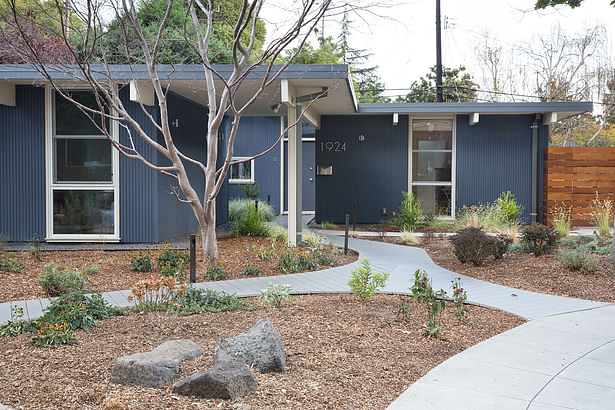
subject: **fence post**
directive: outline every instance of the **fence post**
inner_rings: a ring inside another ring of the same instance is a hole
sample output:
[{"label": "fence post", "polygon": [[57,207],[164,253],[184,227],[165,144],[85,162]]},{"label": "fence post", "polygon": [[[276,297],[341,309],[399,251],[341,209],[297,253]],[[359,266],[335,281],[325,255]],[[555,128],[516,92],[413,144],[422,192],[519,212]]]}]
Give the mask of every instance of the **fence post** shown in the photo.
[{"label": "fence post", "polygon": [[344,251],[345,256],[348,252],[348,246],[349,228],[350,216],[349,214],[345,214],[345,231],[344,250]]},{"label": "fence post", "polygon": [[190,246],[189,244],[190,250],[190,282],[195,284],[196,280],[196,235],[191,233],[190,238]]}]

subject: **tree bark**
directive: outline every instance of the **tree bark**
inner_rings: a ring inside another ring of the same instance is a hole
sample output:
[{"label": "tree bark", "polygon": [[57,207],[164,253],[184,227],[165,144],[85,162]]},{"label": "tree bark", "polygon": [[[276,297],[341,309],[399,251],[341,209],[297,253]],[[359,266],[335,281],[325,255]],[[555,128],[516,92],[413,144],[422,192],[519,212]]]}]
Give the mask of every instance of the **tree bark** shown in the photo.
[{"label": "tree bark", "polygon": [[218,258],[218,250],[216,236],[215,201],[212,201],[207,207],[205,211],[205,226],[201,225],[203,256],[203,263]]},{"label": "tree bark", "polygon": [[610,262],[614,265],[615,265],[615,216],[614,219],[614,226],[613,231],[614,229],[612,241],[612,246],[610,258]]}]

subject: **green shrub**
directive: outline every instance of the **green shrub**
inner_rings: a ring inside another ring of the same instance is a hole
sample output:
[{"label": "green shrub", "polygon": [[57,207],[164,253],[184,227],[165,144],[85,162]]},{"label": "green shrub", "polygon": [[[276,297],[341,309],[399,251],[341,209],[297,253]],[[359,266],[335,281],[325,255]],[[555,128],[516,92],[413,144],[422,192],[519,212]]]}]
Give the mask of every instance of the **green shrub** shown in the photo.
[{"label": "green shrub", "polygon": [[261,275],[261,274],[260,270],[256,267],[252,266],[246,266],[242,274],[245,276],[257,277]]},{"label": "green shrub", "polygon": [[69,293],[82,293],[84,290],[84,278],[78,271],[69,271],[61,266],[55,266],[52,262],[44,265],[43,271],[39,275],[38,280],[44,291],[47,296],[54,297]]},{"label": "green shrub", "polygon": [[301,251],[295,251],[287,249],[281,252],[277,267],[280,272],[285,273],[290,273],[302,271],[309,271],[317,269],[319,265],[314,253],[312,252],[309,253]]},{"label": "green shrub", "polygon": [[239,185],[239,189],[245,194],[248,199],[253,200],[257,200],[260,192],[260,189],[259,184],[255,183],[251,183],[253,184],[243,184]]},{"label": "green shrub", "polygon": [[377,290],[384,287],[388,279],[390,274],[386,272],[372,272],[369,259],[367,258],[363,258],[359,267],[351,271],[352,276],[348,283],[349,286],[352,293],[357,295],[363,302],[367,302],[371,300]]},{"label": "green shrub", "polygon": [[393,224],[403,230],[411,230],[418,226],[421,220],[422,214],[423,214],[419,200],[415,197],[414,193],[402,191],[402,197],[403,195],[402,203],[399,209],[399,213],[392,221]]},{"label": "green shrub", "polygon": [[[238,199],[234,199],[229,201],[229,215],[228,217],[229,221],[237,223],[245,214],[247,214],[251,207],[256,207],[253,200]],[[262,220],[266,222],[271,222],[275,218],[276,214],[271,206],[266,203],[259,202],[258,207],[258,213],[262,216]]]},{"label": "green shrub", "polygon": [[509,246],[514,242],[508,235],[504,234],[498,234],[493,240],[493,256],[497,259],[501,259],[508,250]]},{"label": "green shrub", "polygon": [[564,249],[558,256],[558,260],[563,267],[570,270],[590,273],[591,272],[595,272],[598,268],[598,263],[594,257],[585,249],[581,248],[582,249]]},{"label": "green shrub", "polygon": [[177,278],[183,281],[186,277],[186,267],[189,266],[190,260],[189,252],[184,251],[180,251],[171,245],[166,244],[156,251],[157,257],[157,263],[161,276]]},{"label": "green shrub", "polygon": [[149,253],[139,251],[139,253],[132,253],[131,258],[130,270],[140,272],[149,272],[152,270],[152,266],[151,259]]},{"label": "green shrub", "polygon": [[538,224],[533,224],[523,228],[522,235],[522,241],[533,254],[537,257],[545,254],[551,251],[556,245],[560,235],[551,227]]},{"label": "green shrub", "polygon": [[0,336],[6,337],[19,335],[25,333],[34,332],[38,329],[35,322],[28,321],[23,319],[23,308],[17,306],[13,306],[11,314],[11,319],[5,324],[0,326]]},{"label": "green shrub", "polygon": [[483,228],[486,232],[495,233],[501,233],[509,231],[512,226],[516,225],[516,222],[511,222],[506,212],[505,205],[499,206],[497,202],[493,204],[481,205],[475,205],[467,207],[463,207],[459,214],[456,225],[457,229],[461,229],[470,227],[479,228]]},{"label": "green shrub", "polygon": [[338,226],[334,223],[327,221],[323,221],[321,225],[323,229],[330,230],[334,230],[338,228]]},{"label": "green shrub", "polygon": [[507,253],[509,253],[520,254],[529,252],[529,250],[525,244],[520,242],[518,243],[513,243],[508,246]]},{"label": "green shrub", "polygon": [[93,275],[98,275],[101,273],[100,268],[98,265],[94,264],[95,265],[89,265],[85,266],[82,270],[82,274],[86,277]]},{"label": "green shrub", "polygon": [[50,324],[39,329],[36,336],[31,340],[31,344],[38,347],[56,347],[62,345],[68,345],[77,343],[77,340],[73,333],[69,324],[62,322],[60,323]]},{"label": "green shrub", "polygon": [[273,224],[267,224],[267,236],[274,242],[288,243],[288,234],[286,228],[279,225]]},{"label": "green shrub", "polygon": [[236,298],[234,294],[228,294],[224,292],[218,292],[211,290],[198,289],[190,287],[186,289],[184,293],[173,296],[173,303],[169,303],[168,311],[174,313],[185,315],[195,314],[205,312],[214,312],[233,311],[238,309],[242,309],[250,311],[254,310],[254,306],[247,301]]},{"label": "green shrub", "polygon": [[263,305],[268,305],[275,308],[279,308],[283,300],[291,300],[290,292],[292,291],[292,287],[290,285],[278,284],[270,284],[261,290],[260,294],[257,299],[259,304]]},{"label": "green shrub", "polygon": [[330,243],[329,245],[322,245],[314,249],[313,250],[313,256],[319,266],[333,266],[337,264],[340,253],[341,255],[341,250]]},{"label": "green shrub", "polygon": [[253,202],[249,202],[246,206],[247,209],[245,213],[241,214],[235,225],[235,234],[238,235],[261,236],[266,236],[268,232],[266,221],[262,213],[256,208],[256,204]]},{"label": "green shrub", "polygon": [[304,230],[302,233],[302,240],[311,248],[317,248],[326,243],[326,239],[322,236],[318,234],[308,230]]},{"label": "green shrub", "polygon": [[458,260],[463,263],[470,262],[476,266],[482,265],[488,257],[494,253],[496,240],[488,235],[479,228],[469,227],[458,231],[457,235],[451,237],[450,240],[454,248],[454,253]]},{"label": "green shrub", "polygon": [[208,280],[223,280],[228,277],[228,273],[224,265],[224,261],[222,260],[214,259],[210,261],[207,261],[207,267],[205,277]]},{"label": "green shrub", "polygon": [[124,314],[123,310],[109,305],[103,298],[101,294],[97,293],[90,296],[72,292],[74,293],[64,294],[52,301],[46,310],[44,315],[38,320],[38,324],[55,324],[65,322],[72,330],[80,329],[87,330],[97,325],[97,320],[109,318],[115,316]]},{"label": "green shrub", "polygon": [[505,222],[511,225],[518,223],[519,218],[523,211],[524,207],[516,202],[514,195],[509,191],[501,193],[495,203],[496,206],[499,210],[502,215]]}]

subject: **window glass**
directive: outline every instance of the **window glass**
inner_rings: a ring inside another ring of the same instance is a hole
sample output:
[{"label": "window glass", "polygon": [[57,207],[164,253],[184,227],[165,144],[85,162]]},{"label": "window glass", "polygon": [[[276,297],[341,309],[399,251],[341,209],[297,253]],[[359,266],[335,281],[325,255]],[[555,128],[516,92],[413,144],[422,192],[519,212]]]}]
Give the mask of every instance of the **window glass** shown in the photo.
[{"label": "window glass", "polygon": [[415,185],[412,189],[416,197],[421,203],[422,208],[424,212],[432,212],[437,215],[451,216],[451,186],[445,186],[429,185],[425,186],[421,185]]},{"label": "window glass", "polygon": [[53,234],[114,234],[114,219],[113,215],[114,203],[114,190],[54,190],[53,195]]},{"label": "window glass", "polygon": [[412,153],[413,181],[451,181],[452,161],[452,152],[425,152],[420,151]]},{"label": "window glass", "polygon": [[[249,182],[253,182],[253,176],[252,172],[253,160],[245,162],[231,165],[230,172],[230,177],[229,181],[232,182],[238,181]],[[236,160],[239,158],[235,158],[232,160]]]},{"label": "window glass", "polygon": [[452,131],[453,121],[440,119],[436,120],[413,120],[412,125],[412,150],[452,150]]},{"label": "window glass", "polygon": [[111,143],[105,138],[74,138],[70,139],[60,138],[55,138],[55,182],[112,182],[112,150]]},{"label": "window glass", "polygon": [[[96,128],[91,119],[95,119],[100,124],[102,124],[102,116],[93,114],[86,115],[82,112],[71,102],[65,99],[60,95],[56,93],[55,104],[55,135],[102,135],[101,131]],[[69,94],[74,100],[88,107],[99,110],[94,94],[90,91],[71,91]],[[109,128],[109,119],[106,119],[107,130]]]}]

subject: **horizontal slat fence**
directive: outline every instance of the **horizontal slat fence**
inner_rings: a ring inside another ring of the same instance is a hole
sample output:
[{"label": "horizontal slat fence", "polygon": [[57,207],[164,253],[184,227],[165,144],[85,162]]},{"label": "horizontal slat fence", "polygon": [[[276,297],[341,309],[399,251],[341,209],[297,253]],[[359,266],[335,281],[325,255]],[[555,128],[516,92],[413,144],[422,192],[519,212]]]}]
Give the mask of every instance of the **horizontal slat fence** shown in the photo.
[{"label": "horizontal slat fence", "polygon": [[591,215],[592,211],[592,202],[596,197],[596,192],[600,200],[609,199],[615,202],[615,148],[607,147],[550,147],[545,149],[544,156],[544,220],[549,222],[553,207],[572,207],[572,226],[594,226]]}]

